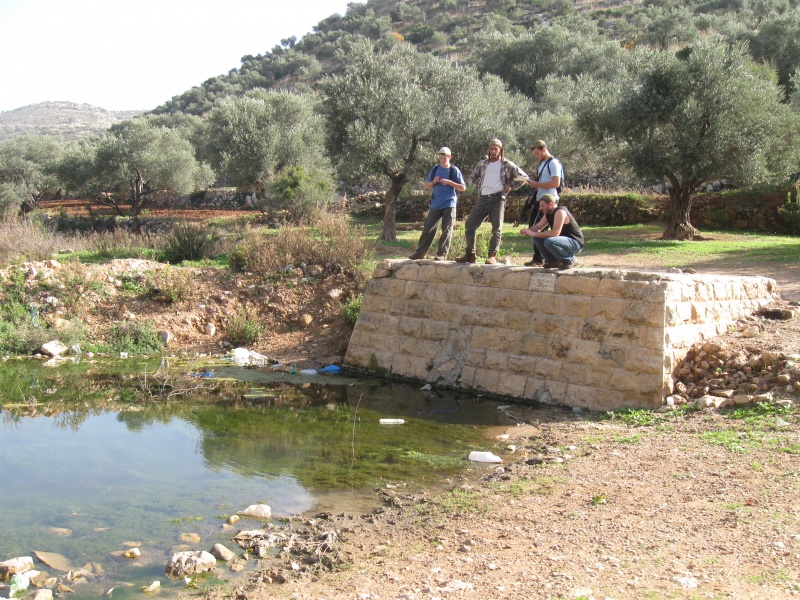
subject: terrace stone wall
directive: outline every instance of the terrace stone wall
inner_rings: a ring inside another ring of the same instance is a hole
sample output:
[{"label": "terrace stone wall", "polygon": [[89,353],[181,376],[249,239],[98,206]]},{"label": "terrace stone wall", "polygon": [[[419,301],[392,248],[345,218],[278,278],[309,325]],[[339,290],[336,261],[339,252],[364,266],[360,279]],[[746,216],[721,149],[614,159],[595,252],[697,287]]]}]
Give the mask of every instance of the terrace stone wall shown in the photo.
[{"label": "terrace stone wall", "polygon": [[672,391],[674,369],[692,343],[723,333],[730,324],[774,300],[778,292],[774,280],[761,277],[674,274],[579,268],[562,272],[515,266],[426,261],[384,260],[378,265],[367,288],[344,362],[350,368],[449,387],[532,401],[605,410],[624,407],[657,408]]}]

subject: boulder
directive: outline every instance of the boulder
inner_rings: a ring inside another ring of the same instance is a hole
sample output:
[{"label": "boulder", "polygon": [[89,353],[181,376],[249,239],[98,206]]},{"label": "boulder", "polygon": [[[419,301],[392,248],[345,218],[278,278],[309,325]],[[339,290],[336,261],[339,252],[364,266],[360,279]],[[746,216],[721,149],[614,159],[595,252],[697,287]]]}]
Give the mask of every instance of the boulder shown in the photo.
[{"label": "boulder", "polygon": [[181,577],[206,572],[214,569],[216,565],[216,558],[208,552],[204,551],[187,551],[185,552],[179,552],[173,555],[165,568],[165,572],[169,575],[175,577]]},{"label": "boulder", "polygon": [[248,506],[246,509],[238,512],[239,515],[251,517],[256,518],[260,518],[267,519],[271,518],[271,509],[268,505],[264,504],[256,504]]},{"label": "boulder", "polygon": [[224,545],[219,542],[212,547],[211,554],[219,560],[226,562],[234,559],[236,555]]},{"label": "boulder", "polygon": [[53,340],[42,345],[39,350],[40,353],[48,356],[55,357],[60,355],[64,353],[68,350],[67,346],[61,342],[57,340]]},{"label": "boulder", "polygon": [[33,569],[34,565],[32,557],[27,556],[13,558],[6,561],[0,562],[0,581],[8,582],[14,574],[20,573],[24,573]]}]

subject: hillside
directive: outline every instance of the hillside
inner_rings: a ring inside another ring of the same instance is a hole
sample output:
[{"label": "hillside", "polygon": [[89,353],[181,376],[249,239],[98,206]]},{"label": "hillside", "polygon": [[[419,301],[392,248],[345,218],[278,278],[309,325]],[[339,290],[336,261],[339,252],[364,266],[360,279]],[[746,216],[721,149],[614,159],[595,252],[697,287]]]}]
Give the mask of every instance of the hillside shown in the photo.
[{"label": "hillside", "polygon": [[145,111],[111,111],[89,105],[63,101],[53,101],[30,105],[8,111],[0,112],[0,140],[8,139],[17,136],[28,134],[55,136],[67,140],[74,140],[102,132],[115,123],[131,118]]}]

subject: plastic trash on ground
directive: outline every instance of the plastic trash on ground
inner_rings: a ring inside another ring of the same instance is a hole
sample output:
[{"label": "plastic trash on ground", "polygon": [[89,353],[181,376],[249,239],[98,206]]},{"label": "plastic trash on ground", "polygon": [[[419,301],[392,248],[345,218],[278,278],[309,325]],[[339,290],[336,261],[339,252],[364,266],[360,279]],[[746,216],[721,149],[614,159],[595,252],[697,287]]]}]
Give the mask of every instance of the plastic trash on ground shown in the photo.
[{"label": "plastic trash on ground", "polygon": [[473,451],[468,455],[468,460],[476,462],[491,463],[501,463],[503,462],[502,458],[490,452],[482,451]]},{"label": "plastic trash on ground", "polygon": [[237,348],[233,350],[233,360],[236,365],[246,365],[250,363],[249,356],[249,351],[245,348]]},{"label": "plastic trash on ground", "polygon": [[321,368],[320,371],[324,373],[331,374],[337,374],[341,372],[341,368],[339,366],[335,365],[328,365],[328,366]]},{"label": "plastic trash on ground", "polygon": [[404,419],[394,418],[384,418],[379,420],[380,425],[396,425],[403,424],[405,423]]},{"label": "plastic trash on ground", "polygon": [[300,375],[317,375],[317,371],[313,369],[304,369],[300,371],[299,372]]}]

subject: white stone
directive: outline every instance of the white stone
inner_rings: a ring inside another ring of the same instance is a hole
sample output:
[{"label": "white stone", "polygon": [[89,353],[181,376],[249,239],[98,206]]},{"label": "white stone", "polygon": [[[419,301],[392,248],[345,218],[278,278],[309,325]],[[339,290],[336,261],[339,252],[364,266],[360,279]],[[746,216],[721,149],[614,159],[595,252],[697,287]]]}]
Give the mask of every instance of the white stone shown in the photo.
[{"label": "white stone", "polygon": [[237,513],[240,515],[256,518],[263,518],[267,519],[271,517],[271,509],[268,505],[264,504],[254,504]]},{"label": "white stone", "polygon": [[165,569],[166,573],[172,576],[181,577],[213,570],[216,565],[216,558],[208,552],[204,551],[188,551],[174,554],[171,558]]},{"label": "white stone", "polygon": [[212,323],[206,323],[205,327],[205,331],[206,335],[212,336],[215,334],[216,330],[216,326]]},{"label": "white stone", "polygon": [[40,353],[48,356],[55,357],[60,355],[64,353],[68,350],[67,346],[58,340],[53,340],[42,345],[39,350]]},{"label": "white stone", "polygon": [[216,543],[213,547],[210,553],[218,559],[226,562],[234,559],[236,555],[229,549],[221,543]]},{"label": "white stone", "polygon": [[6,561],[0,562],[0,581],[9,581],[12,575],[19,573],[23,573],[32,570],[34,566],[33,558],[29,556],[12,558]]}]

